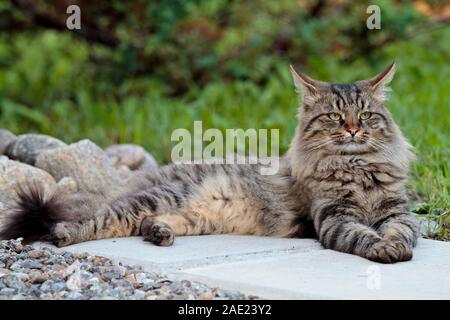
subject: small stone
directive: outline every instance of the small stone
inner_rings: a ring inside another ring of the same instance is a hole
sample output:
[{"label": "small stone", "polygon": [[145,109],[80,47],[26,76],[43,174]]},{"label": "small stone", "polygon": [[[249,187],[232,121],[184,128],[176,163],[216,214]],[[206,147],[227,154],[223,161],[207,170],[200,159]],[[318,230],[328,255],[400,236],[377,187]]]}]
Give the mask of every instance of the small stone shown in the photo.
[{"label": "small stone", "polygon": [[9,131],[4,129],[1,129],[0,132],[0,155],[4,154],[8,146],[12,143],[17,140],[17,136],[16,136]]},{"label": "small stone", "polygon": [[30,259],[27,259],[20,262],[20,266],[23,268],[34,269],[41,269],[43,267],[42,263],[40,263],[34,260]]},{"label": "small stone", "polygon": [[125,279],[112,279],[111,282],[115,287],[128,288],[134,288],[131,282]]},{"label": "small stone", "polygon": [[99,265],[99,266],[104,264],[105,260],[105,258],[101,257],[94,257],[92,261],[93,264],[95,265]]},{"label": "small stone", "polygon": [[148,278],[147,277],[145,273],[142,272],[140,273],[135,274],[135,276],[136,282],[141,283],[142,283],[146,282]]},{"label": "small stone", "polygon": [[[85,270],[81,270],[79,273],[80,280],[81,279],[87,281],[93,277],[95,276],[90,272]],[[77,275],[76,273],[73,275]]]},{"label": "small stone", "polygon": [[[8,251],[12,251],[17,253],[21,253],[24,249],[24,247],[21,242],[24,239],[20,238],[18,239],[13,239],[1,242],[2,246],[0,246],[4,249]],[[1,160],[1,156],[0,158]]]},{"label": "small stone", "polygon": [[33,250],[28,253],[29,257],[34,258],[40,258],[44,256],[44,252],[40,250]]},{"label": "small stone", "polygon": [[47,280],[41,284],[40,289],[43,293],[49,293],[53,291],[54,280]]},{"label": "small stone", "polygon": [[86,300],[86,298],[80,293],[76,291],[73,291],[68,293],[66,298],[72,300]]},{"label": "small stone", "polygon": [[165,285],[163,286],[159,289],[159,292],[164,295],[170,295],[172,291],[171,290],[170,286]]},{"label": "small stone", "polygon": [[137,300],[141,300],[145,298],[145,292],[141,290],[135,290],[135,291],[132,297],[133,298]]},{"label": "small stone", "polygon": [[245,297],[245,295],[238,291],[234,290],[223,290],[224,294],[231,299],[234,300],[244,299]]},{"label": "small stone", "polygon": [[64,299],[68,294],[68,292],[64,290],[60,291],[58,291],[54,293],[54,297],[58,299]]},{"label": "small stone", "polygon": [[65,288],[66,290],[66,285],[62,282],[55,282],[52,288],[53,293],[54,292],[59,292],[64,290]]},{"label": "small stone", "polygon": [[188,288],[191,287],[192,284],[191,281],[187,280],[181,280],[181,284]]},{"label": "small stone", "polygon": [[53,295],[50,293],[43,293],[39,295],[39,298],[42,300],[48,300],[53,299]]},{"label": "small stone", "polygon": [[20,290],[26,288],[24,281],[28,280],[28,276],[26,274],[20,273],[11,273],[2,278],[4,283],[7,287],[16,289]]},{"label": "small stone", "polygon": [[19,135],[16,140],[10,144],[6,149],[5,154],[11,159],[15,160],[32,165],[34,165],[37,158],[42,152],[49,150],[66,146],[64,142],[49,136],[40,134],[25,134],[23,135]]},{"label": "small stone", "polygon": [[430,234],[436,233],[439,228],[439,227],[438,223],[437,223],[431,219],[427,218],[420,218],[419,220],[418,218],[420,233],[425,236],[426,236]]},{"label": "small stone", "polygon": [[62,255],[64,259],[69,260],[69,259],[73,259],[73,254],[69,252],[64,252],[63,255]]},{"label": "small stone", "polygon": [[72,275],[67,279],[66,284],[69,290],[73,291],[77,291],[81,289],[81,287],[82,283],[80,278],[79,275],[75,274],[73,275]]},{"label": "small stone", "polygon": [[207,293],[205,294],[201,294],[200,297],[201,300],[212,300],[214,297],[215,296],[211,293]]},{"label": "small stone", "polygon": [[86,259],[90,256],[89,253],[85,252],[81,252],[83,253],[78,253],[76,256],[76,258],[81,260]]},{"label": "small stone", "polygon": [[48,275],[39,271],[32,271],[31,273],[30,271],[29,279],[30,283],[36,284],[40,284],[46,282],[44,281],[48,280]]},{"label": "small stone", "polygon": [[5,275],[11,272],[11,270],[4,268],[0,268],[0,278]]},{"label": "small stone", "polygon": [[64,260],[64,258],[60,256],[53,256],[49,258],[46,262],[47,264],[54,265],[61,264]]},{"label": "small stone", "polygon": [[157,164],[155,160],[145,149],[138,145],[132,144],[120,144],[118,145],[113,145],[109,147],[105,150],[106,154],[110,157],[111,161],[116,168],[122,165],[124,165],[132,170],[144,170],[151,171],[157,169]]},{"label": "small stone", "polygon": [[137,282],[136,278],[134,274],[127,274],[125,277],[125,279],[129,281],[129,282],[133,284]]},{"label": "small stone", "polygon": [[120,277],[120,273],[115,271],[109,271],[104,273],[103,272],[102,277],[106,280],[118,279]]},{"label": "small stone", "polygon": [[10,288],[4,288],[0,290],[0,296],[2,295],[7,296],[11,296],[15,294],[16,294],[17,290],[18,289]]},{"label": "small stone", "polygon": [[185,289],[181,283],[180,283],[175,282],[170,285],[170,289],[175,293],[177,294],[182,293]]},{"label": "small stone", "polygon": [[112,296],[104,296],[100,297],[96,297],[95,300],[116,300],[119,298]]}]

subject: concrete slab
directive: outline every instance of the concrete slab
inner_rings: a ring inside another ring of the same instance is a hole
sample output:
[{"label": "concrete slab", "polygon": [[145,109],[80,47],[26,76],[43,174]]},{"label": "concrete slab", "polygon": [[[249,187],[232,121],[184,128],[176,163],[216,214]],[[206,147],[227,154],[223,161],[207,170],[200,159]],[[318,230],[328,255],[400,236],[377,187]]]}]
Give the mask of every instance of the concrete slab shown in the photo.
[{"label": "concrete slab", "polygon": [[[203,236],[196,236],[178,237],[172,247],[159,247],[143,241],[141,237],[132,237],[91,241],[61,248],[67,251],[79,253],[86,252],[95,255],[103,256],[130,264],[138,264],[149,270],[166,273],[178,270],[214,264],[251,260],[266,257],[272,257],[290,253],[315,251],[323,249],[317,241],[310,239],[295,239],[260,237],[228,235],[205,235]],[[53,250],[57,248],[49,244],[39,243],[34,246],[51,246]]]},{"label": "concrete slab", "polygon": [[[73,252],[87,252],[94,255],[105,256],[124,263],[142,265],[145,270],[164,273],[174,278],[195,280],[203,282],[211,286],[237,290],[269,299],[450,299],[450,243],[430,240],[420,239],[412,261],[388,265],[376,263],[356,256],[323,249],[317,241],[310,239],[294,239],[225,235],[178,237],[173,247],[161,247],[145,242],[139,237],[112,239],[93,241],[66,247],[62,249]],[[34,244],[40,246],[50,244]]]},{"label": "concrete slab", "polygon": [[345,254],[329,250],[316,250],[299,253],[290,253],[283,256],[190,269],[177,273],[177,278],[187,278],[204,282],[211,285],[240,290],[247,293],[270,299],[450,299],[450,243],[420,239],[412,261],[388,265],[375,263],[353,255]]}]

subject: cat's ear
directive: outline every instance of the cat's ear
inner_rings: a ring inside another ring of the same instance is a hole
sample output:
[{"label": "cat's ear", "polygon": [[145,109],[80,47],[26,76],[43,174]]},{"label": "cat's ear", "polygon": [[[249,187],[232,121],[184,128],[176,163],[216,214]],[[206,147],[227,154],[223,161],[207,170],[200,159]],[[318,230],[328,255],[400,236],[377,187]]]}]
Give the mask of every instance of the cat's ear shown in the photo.
[{"label": "cat's ear", "polygon": [[371,79],[364,81],[376,99],[378,99],[381,101],[385,101],[387,98],[387,92],[390,91],[389,84],[392,80],[394,76],[396,69],[395,63],[392,63],[389,67],[384,70]]},{"label": "cat's ear", "polygon": [[290,68],[293,79],[295,85],[296,91],[301,97],[304,103],[312,102],[314,99],[322,89],[326,87],[326,83],[324,82],[313,79],[305,74],[300,72],[296,72],[291,64]]}]

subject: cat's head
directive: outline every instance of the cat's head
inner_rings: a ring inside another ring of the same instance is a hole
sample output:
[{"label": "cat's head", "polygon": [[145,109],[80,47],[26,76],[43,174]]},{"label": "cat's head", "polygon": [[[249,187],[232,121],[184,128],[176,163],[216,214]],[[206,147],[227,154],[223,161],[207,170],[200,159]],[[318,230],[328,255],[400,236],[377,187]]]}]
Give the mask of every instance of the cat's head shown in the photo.
[{"label": "cat's head", "polygon": [[316,80],[302,73],[297,73],[291,66],[291,70],[297,90],[301,96],[302,103],[299,113],[299,137],[305,151],[324,151],[339,154],[360,154],[381,151],[401,136],[400,132],[391,115],[384,105],[388,83],[392,80],[395,70],[395,65],[393,64],[371,79],[348,84],[340,84],[328,83]]}]

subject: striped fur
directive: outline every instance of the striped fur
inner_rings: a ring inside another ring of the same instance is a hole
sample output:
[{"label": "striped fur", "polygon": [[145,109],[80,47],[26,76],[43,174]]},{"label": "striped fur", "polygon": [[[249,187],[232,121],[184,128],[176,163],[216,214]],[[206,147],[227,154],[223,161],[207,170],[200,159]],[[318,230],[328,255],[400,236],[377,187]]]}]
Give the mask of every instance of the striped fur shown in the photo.
[{"label": "striped fur", "polygon": [[[289,151],[281,160],[279,173],[271,176],[261,176],[258,165],[223,165],[217,164],[169,165],[152,174],[140,174],[113,197],[100,199],[87,195],[82,207],[78,206],[83,195],[71,196],[53,195],[47,203],[38,202],[46,211],[41,217],[47,221],[33,234],[29,223],[26,230],[12,227],[26,218],[28,210],[22,205],[18,214],[13,215],[0,237],[28,236],[32,239],[51,239],[58,247],[89,240],[140,235],[146,240],[162,246],[172,245],[175,236],[230,233],[235,234],[286,237],[317,237],[324,247],[361,256],[376,261],[387,263],[409,260],[418,235],[417,224],[410,212],[405,190],[409,163],[413,157],[408,144],[383,104],[387,84],[393,77],[394,65],[372,79],[351,84],[331,84],[314,80],[302,74],[293,73],[295,84],[302,97],[302,106],[299,110],[299,125]],[[339,122],[331,119],[331,112],[341,115]],[[370,112],[370,118],[361,119],[362,112]],[[58,213],[48,207],[57,202]]]}]

